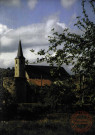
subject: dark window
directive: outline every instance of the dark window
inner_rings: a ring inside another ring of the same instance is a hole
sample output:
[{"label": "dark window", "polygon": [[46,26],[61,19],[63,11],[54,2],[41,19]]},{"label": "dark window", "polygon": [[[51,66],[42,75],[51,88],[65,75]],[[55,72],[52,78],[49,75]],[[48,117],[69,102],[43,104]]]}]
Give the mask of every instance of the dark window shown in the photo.
[{"label": "dark window", "polygon": [[17,61],[16,59],[16,63],[17,65]]}]

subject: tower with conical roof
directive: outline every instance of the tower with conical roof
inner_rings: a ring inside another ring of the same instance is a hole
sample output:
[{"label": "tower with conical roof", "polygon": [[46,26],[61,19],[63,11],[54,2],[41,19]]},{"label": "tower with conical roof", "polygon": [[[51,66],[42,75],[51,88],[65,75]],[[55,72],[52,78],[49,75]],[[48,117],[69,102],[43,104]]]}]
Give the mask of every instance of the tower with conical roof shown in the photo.
[{"label": "tower with conical roof", "polygon": [[25,57],[24,59],[22,48],[21,41],[19,41],[18,51],[17,56],[15,59],[15,77],[16,91],[16,98],[18,103],[22,103],[26,102],[26,85],[25,70]]},{"label": "tower with conical roof", "polygon": [[19,41],[18,51],[17,56],[15,59],[15,77],[18,77],[25,78],[25,57],[24,59],[22,48],[21,41]]}]

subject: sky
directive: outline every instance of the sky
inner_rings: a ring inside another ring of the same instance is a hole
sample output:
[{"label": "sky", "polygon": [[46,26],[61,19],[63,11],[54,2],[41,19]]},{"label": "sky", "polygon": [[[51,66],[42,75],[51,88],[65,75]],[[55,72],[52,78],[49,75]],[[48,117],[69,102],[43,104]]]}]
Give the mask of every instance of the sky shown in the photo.
[{"label": "sky", "polygon": [[[37,51],[44,48],[47,49],[49,45],[50,44],[48,40],[49,40],[48,36],[52,34],[50,29],[55,28],[56,31],[61,32],[66,28],[70,28],[70,30],[74,32],[78,32],[80,31],[73,26],[76,22],[76,17],[78,16],[82,16],[82,13],[81,0],[0,0],[0,68],[14,67],[14,60],[17,54],[18,44],[21,39],[23,51],[25,58],[31,62],[32,62],[38,57],[29,51],[33,49]],[[89,11],[88,13],[90,14],[89,5],[88,3],[86,6],[87,11]],[[70,72],[71,67],[70,66],[66,67],[65,65],[63,66]],[[93,16],[90,15],[90,17],[93,21]]]}]

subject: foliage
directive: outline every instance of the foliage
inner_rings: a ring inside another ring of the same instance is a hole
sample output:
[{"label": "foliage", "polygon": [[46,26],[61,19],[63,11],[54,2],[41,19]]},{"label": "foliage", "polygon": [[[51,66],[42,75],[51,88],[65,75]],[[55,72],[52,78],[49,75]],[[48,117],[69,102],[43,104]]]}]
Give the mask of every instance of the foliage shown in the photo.
[{"label": "foliage", "polygon": [[5,68],[0,68],[0,77],[13,77],[14,75],[14,68],[10,68],[4,69]]},{"label": "foliage", "polygon": [[70,87],[70,85],[66,83],[65,85],[65,83],[60,85],[56,84],[52,84],[51,86],[46,86],[42,88],[40,93],[41,93],[42,98],[41,98],[43,103],[44,103],[51,106],[52,109],[57,109],[57,106],[60,105],[69,105],[75,102],[76,102],[76,98],[74,92],[72,90],[74,86],[72,84]]},{"label": "foliage", "polygon": [[4,88],[3,89],[3,99],[5,102],[5,106],[8,106],[12,104],[16,103],[16,99],[15,95],[13,95],[10,93]]},{"label": "foliage", "polygon": [[76,97],[73,91],[74,88],[75,90],[75,86],[70,79],[65,79],[67,80],[59,81],[55,81],[55,82],[51,84],[51,86],[38,87],[33,85],[31,85],[31,90],[29,90],[33,93],[31,93],[32,95],[32,99],[35,99],[31,102],[42,103],[44,105],[50,106],[52,110],[55,110],[58,105],[68,105],[76,102]]},{"label": "foliage", "polygon": [[[56,65],[59,67],[63,65],[64,63],[68,65],[71,64],[73,65],[72,71],[82,76],[84,76],[87,78],[85,84],[85,89],[83,89],[82,96],[84,91],[85,92],[87,96],[88,93],[95,95],[93,91],[95,90],[95,22],[91,20],[88,14],[86,9],[86,5],[89,2],[90,7],[89,10],[92,10],[93,19],[95,16],[95,0],[82,0],[82,11],[83,15],[82,17],[80,16],[77,17],[77,22],[74,26],[78,28],[79,31],[80,29],[81,34],[78,34],[70,32],[71,31],[67,28],[63,30],[63,33],[59,33],[54,30],[54,28],[52,29],[53,33],[53,35],[51,36],[49,36],[50,45],[48,49],[48,50],[41,49],[37,54],[42,56],[41,60],[39,57],[37,60],[37,62],[41,62],[45,61],[51,65],[57,64]],[[51,55],[54,54],[56,55]]]},{"label": "foliage", "polygon": [[[82,6],[83,12],[82,10],[83,16],[83,17],[78,16],[77,19],[77,23],[74,25],[76,26],[81,30],[82,34],[78,34],[70,32],[68,28],[64,29],[63,33],[60,34],[60,33],[54,31],[54,29],[52,29],[53,33],[53,36],[48,38],[51,44],[48,49],[47,51],[41,49],[38,53],[38,54],[43,56],[43,58],[39,59],[36,60],[39,62],[46,61],[52,65],[56,63],[57,66],[62,66],[62,64],[66,63],[67,65],[71,63],[74,65],[73,70],[74,72],[79,73],[83,73],[89,75],[90,75],[91,78],[93,78],[95,74],[95,57],[94,53],[95,49],[95,23],[90,20],[88,15],[87,15],[85,6],[87,1],[88,0],[82,0]],[[95,14],[95,1],[93,0],[89,0],[89,2],[92,8],[92,13],[94,17]],[[53,56],[50,54],[55,53],[55,55]]]}]

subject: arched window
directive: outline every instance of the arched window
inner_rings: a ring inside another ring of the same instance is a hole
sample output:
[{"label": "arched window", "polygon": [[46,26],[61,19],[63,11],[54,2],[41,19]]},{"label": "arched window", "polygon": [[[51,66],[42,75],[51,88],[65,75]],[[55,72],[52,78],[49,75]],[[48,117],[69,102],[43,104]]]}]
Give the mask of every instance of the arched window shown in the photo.
[{"label": "arched window", "polygon": [[17,65],[17,61],[16,59],[16,63]]}]

